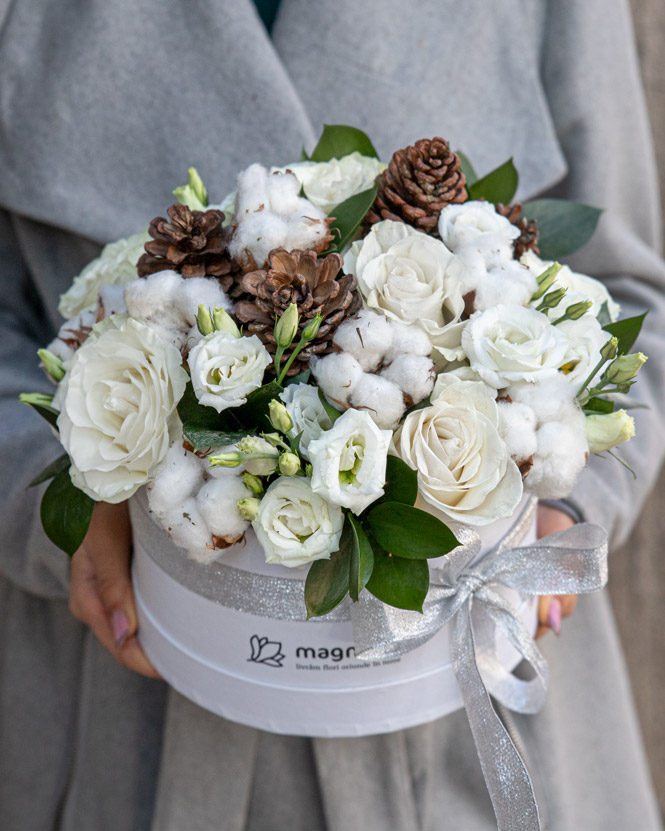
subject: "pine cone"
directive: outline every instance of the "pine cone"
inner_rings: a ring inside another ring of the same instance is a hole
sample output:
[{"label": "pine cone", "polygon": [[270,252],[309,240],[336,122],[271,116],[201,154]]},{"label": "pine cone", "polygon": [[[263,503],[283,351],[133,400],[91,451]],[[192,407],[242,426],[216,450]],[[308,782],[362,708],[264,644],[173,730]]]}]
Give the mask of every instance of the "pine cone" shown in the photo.
[{"label": "pine cone", "polygon": [[207,276],[222,277],[231,273],[233,266],[226,252],[229,233],[222,227],[224,213],[215,209],[204,211],[191,211],[187,206],[177,203],[168,208],[169,221],[160,216],[152,220],[149,227],[149,233],[154,239],[145,244],[146,253],[141,256],[137,264],[139,276],[143,277],[167,269],[178,271],[186,278]]},{"label": "pine cone", "polygon": [[540,254],[538,246],[539,232],[535,220],[527,220],[527,218],[521,215],[522,211],[522,206],[520,202],[513,205],[503,205],[499,203],[496,207],[497,212],[506,218],[521,231],[520,236],[514,240],[514,259],[519,260],[527,250],[531,250],[536,254]]},{"label": "pine cone", "polygon": [[370,224],[386,219],[403,221],[425,232],[436,235],[439,215],[443,207],[449,204],[465,202],[467,198],[465,177],[460,168],[460,159],[450,148],[445,140],[439,137],[432,139],[421,139],[414,145],[395,152],[387,168],[378,180],[378,191],[376,199],[366,218]]},{"label": "pine cone", "polygon": [[[310,356],[327,354],[333,350],[332,338],[338,326],[348,317],[356,312],[361,304],[361,298],[356,290],[357,282],[355,276],[341,274],[342,257],[334,253],[318,260],[315,251],[294,250],[289,252],[280,247],[269,254],[267,268],[245,273],[237,284],[241,293],[235,305],[235,315],[250,334],[257,334],[271,354],[275,355],[276,345],[273,331],[276,319],[294,302],[300,315],[299,333],[318,312],[323,318],[317,336],[299,354],[287,374],[293,375],[306,369]],[[294,340],[294,346],[300,338],[298,333]],[[284,360],[288,358],[290,351],[285,353]]]}]

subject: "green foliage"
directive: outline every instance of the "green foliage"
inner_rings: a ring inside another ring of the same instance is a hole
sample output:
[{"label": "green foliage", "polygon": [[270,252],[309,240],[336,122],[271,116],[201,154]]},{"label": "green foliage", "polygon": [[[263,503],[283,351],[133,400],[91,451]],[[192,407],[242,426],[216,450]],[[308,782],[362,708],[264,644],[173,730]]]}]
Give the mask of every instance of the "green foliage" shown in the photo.
[{"label": "green foliage", "polygon": [[220,448],[235,443],[244,437],[254,432],[249,430],[233,431],[221,431],[206,429],[190,423],[183,424],[183,435],[194,447],[195,451],[201,448]]},{"label": "green foliage", "polygon": [[365,156],[378,158],[378,155],[369,138],[362,130],[346,125],[324,125],[323,133],[309,159],[316,162],[327,162],[334,158],[338,159],[356,151]]},{"label": "green foliage", "polygon": [[499,203],[506,204],[510,203],[516,191],[518,183],[518,173],[511,158],[506,162],[489,173],[476,181],[468,189],[469,199],[473,200],[484,199],[494,204]]},{"label": "green foliage", "polygon": [[605,414],[612,413],[614,409],[614,402],[609,400],[597,397],[591,397],[584,405],[583,409],[586,414]]},{"label": "green foliage", "polygon": [[467,189],[469,188],[478,181],[478,176],[469,158],[461,151],[457,149],[456,154],[460,160],[460,168],[465,177],[466,181]]},{"label": "green foliage", "polygon": [[411,469],[407,464],[397,457],[388,455],[387,459],[386,474],[386,482],[384,488],[384,496],[373,505],[385,502],[396,502],[411,506],[415,503],[418,491],[417,472]]},{"label": "green foliage", "polygon": [[426,560],[409,560],[394,556],[375,546],[374,551],[374,566],[372,574],[367,584],[367,588],[370,593],[383,602],[394,607],[422,612],[423,605],[429,586],[429,568]]},{"label": "green foliage", "polygon": [[68,468],[56,474],[46,490],[41,503],[41,518],[44,529],[50,540],[71,557],[80,546],[87,532],[95,503],[91,498],[75,487],[71,481]]},{"label": "green foliage", "polygon": [[340,543],[340,548],[327,560],[316,560],[311,565],[305,583],[305,601],[308,617],[319,616],[327,614],[343,601],[349,591],[350,562],[354,543],[353,532],[348,521],[344,527]]},{"label": "green foliage", "polygon": [[350,557],[349,576],[349,592],[353,601],[357,601],[360,593],[367,583],[372,573],[374,563],[373,550],[370,542],[359,520],[349,513],[347,517],[347,522],[350,526],[353,536],[353,544]]},{"label": "green foliage", "polygon": [[450,529],[439,519],[419,509],[395,502],[387,502],[375,506],[367,515],[367,522],[379,545],[397,557],[411,559],[423,559],[441,557],[460,544]]},{"label": "green foliage", "polygon": [[592,236],[597,226],[602,211],[594,207],[561,199],[538,199],[523,204],[522,214],[530,220],[535,220],[539,230],[539,249],[542,258],[548,260],[562,259],[570,255],[582,247]]},{"label": "green foliage", "polygon": [[64,453],[51,463],[29,483],[28,487],[32,487],[49,480],[61,472],[69,469],[70,465],[70,460],[68,454]]},{"label": "green foliage", "polygon": [[59,412],[51,406],[53,396],[40,393],[34,393],[30,394],[26,393],[19,396],[19,401],[31,407],[40,415],[52,426],[57,429],[57,419]]},{"label": "green foliage", "polygon": [[375,184],[369,189],[354,195],[338,205],[330,213],[335,218],[330,227],[334,237],[330,247],[320,256],[324,256],[332,252],[339,252],[343,251],[352,238],[376,198],[378,186]]},{"label": "green foliage", "polygon": [[622,355],[630,352],[641,330],[647,311],[642,314],[604,325],[603,329],[618,339],[617,354]]}]

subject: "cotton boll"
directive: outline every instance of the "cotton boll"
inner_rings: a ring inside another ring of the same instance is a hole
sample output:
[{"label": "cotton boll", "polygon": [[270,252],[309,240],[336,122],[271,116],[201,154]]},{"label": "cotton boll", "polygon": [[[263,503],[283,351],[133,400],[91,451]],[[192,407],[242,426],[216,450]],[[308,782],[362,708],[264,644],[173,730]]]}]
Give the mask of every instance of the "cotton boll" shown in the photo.
[{"label": "cotton boll", "polygon": [[242,518],[238,509],[237,502],[252,495],[243,483],[241,478],[235,475],[209,480],[201,487],[196,497],[196,501],[199,511],[206,523],[209,533],[216,536],[224,537],[231,541],[241,536],[247,530],[249,523]]},{"label": "cotton boll", "polygon": [[102,285],[99,290],[99,303],[100,307],[103,311],[103,317],[105,318],[115,314],[122,314],[126,312],[127,308],[124,299],[124,285]]},{"label": "cotton boll", "polygon": [[318,209],[314,209],[314,213],[310,213],[307,207],[302,207],[303,214],[292,217],[289,222],[287,234],[283,245],[287,250],[316,248],[328,232],[328,225],[324,222],[325,214]]},{"label": "cotton boll", "polygon": [[195,277],[182,279],[177,292],[177,301],[184,322],[190,326],[195,326],[199,305],[201,304],[210,309],[221,308],[232,314],[233,304],[226,295],[217,280],[203,277]]},{"label": "cotton boll", "polygon": [[328,355],[323,358],[311,358],[310,367],[317,382],[325,394],[332,402],[341,403],[346,403],[350,395],[364,376],[362,368],[356,359],[348,353],[342,352]]},{"label": "cotton boll", "polygon": [[575,406],[573,402],[575,395],[575,391],[563,375],[557,375],[547,379],[545,383],[525,383],[512,385],[507,388],[506,393],[513,401],[524,403],[534,411],[539,424],[558,420],[562,411]]},{"label": "cotton boll", "polygon": [[425,331],[415,324],[408,324],[392,320],[389,321],[391,333],[391,344],[384,357],[384,363],[391,363],[398,355],[409,354],[427,357],[431,354],[432,346],[431,342]]},{"label": "cotton boll", "polygon": [[176,506],[195,495],[204,480],[205,463],[194,454],[184,449],[179,438],[169,448],[165,457],[155,470],[153,481],[148,488],[148,499],[150,510],[161,520]]},{"label": "cotton boll", "polygon": [[288,216],[307,208],[311,203],[299,197],[301,186],[296,176],[290,172],[269,174],[266,183],[266,190],[271,211],[282,216]]},{"label": "cotton boll", "polygon": [[436,375],[434,363],[427,357],[408,354],[404,354],[396,357],[392,363],[381,372],[381,377],[392,382],[416,404],[426,398],[432,391]]},{"label": "cotton boll", "polygon": [[[358,362],[364,371],[371,372],[377,369],[391,345],[393,340],[393,332],[388,319],[384,316],[368,310],[364,310],[342,324],[337,330],[333,339],[334,344],[345,352],[351,354]],[[429,346],[427,336],[422,333],[427,341]]]},{"label": "cotton boll", "polygon": [[97,318],[98,310],[96,305],[87,308],[80,312],[74,317],[67,321],[60,327],[57,337],[48,345],[47,349],[62,360],[65,361],[72,357],[77,348],[86,340]]},{"label": "cotton boll", "polygon": [[169,522],[167,530],[175,544],[185,549],[189,558],[203,564],[208,564],[219,558],[221,552],[212,548],[212,535],[198,505],[196,498],[191,498],[186,500],[178,507],[170,511],[167,518]]},{"label": "cotton boll", "polygon": [[527,460],[536,453],[537,447],[536,433],[537,421],[534,411],[525,404],[499,400],[498,402],[500,417],[500,434],[506,445],[509,455],[518,463]]},{"label": "cotton boll", "polygon": [[268,201],[267,186],[267,171],[261,164],[252,164],[238,175],[238,184],[235,201],[235,218],[239,223],[247,215],[263,209],[267,206]]},{"label": "cotton boll", "polygon": [[455,255],[472,267],[481,262],[488,271],[506,264],[513,260],[513,246],[511,240],[500,234],[490,232],[480,234],[471,241],[455,249]]},{"label": "cotton boll", "polygon": [[536,433],[537,450],[533,458],[533,465],[525,480],[525,487],[540,498],[556,499],[566,497],[572,489],[580,472],[586,464],[588,449],[583,414],[578,408],[574,413],[571,408],[565,413],[565,420],[549,422],[540,427]]},{"label": "cotton boll", "polygon": [[384,377],[372,374],[364,374],[360,380],[349,398],[349,402],[353,408],[367,411],[377,426],[383,429],[394,429],[397,425],[405,410],[403,394],[399,387]]}]

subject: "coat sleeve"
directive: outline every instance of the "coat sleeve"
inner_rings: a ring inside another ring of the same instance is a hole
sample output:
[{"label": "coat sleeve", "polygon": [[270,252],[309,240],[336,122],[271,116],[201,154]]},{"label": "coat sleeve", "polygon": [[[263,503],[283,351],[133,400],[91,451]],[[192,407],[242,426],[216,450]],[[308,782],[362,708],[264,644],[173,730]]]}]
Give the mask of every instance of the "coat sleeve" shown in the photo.
[{"label": "coat sleeve", "polygon": [[28,489],[28,484],[37,473],[63,452],[47,423],[37,414],[18,401],[21,392],[54,392],[55,388],[40,369],[36,351],[53,337],[39,295],[21,252],[21,248],[10,215],[0,211],[0,267],[1,271],[0,312],[0,450],[3,496],[0,506],[0,573],[12,582],[28,591],[45,597],[66,597],[68,580],[68,557],[47,539],[41,527],[39,504],[45,485]]},{"label": "coat sleeve", "polygon": [[634,410],[637,437],[618,449],[637,474],[637,479],[614,459],[592,456],[568,501],[586,519],[606,526],[615,545],[626,540],[642,504],[655,482],[665,449],[665,264],[660,255],[662,226],[658,193],[658,179],[645,100],[641,84],[629,10],[623,0],[550,0],[548,16],[543,30],[542,77],[558,137],[568,165],[568,174],[551,194],[602,207],[605,211],[593,239],[570,260],[572,268],[603,280],[622,307],[622,318],[649,310],[646,322],[636,347],[650,357],[632,391],[649,409]]}]

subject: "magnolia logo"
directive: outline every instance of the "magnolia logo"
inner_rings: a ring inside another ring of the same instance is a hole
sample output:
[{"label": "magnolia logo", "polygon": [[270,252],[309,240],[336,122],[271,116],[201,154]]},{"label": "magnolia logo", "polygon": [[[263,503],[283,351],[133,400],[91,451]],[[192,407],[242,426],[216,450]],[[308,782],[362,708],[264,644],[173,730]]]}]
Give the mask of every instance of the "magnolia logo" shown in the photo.
[{"label": "magnolia logo", "polygon": [[261,637],[254,635],[250,638],[251,652],[251,656],[247,659],[249,661],[275,667],[282,667],[282,662],[285,656],[281,651],[282,646],[281,642],[270,641],[267,637]]}]

